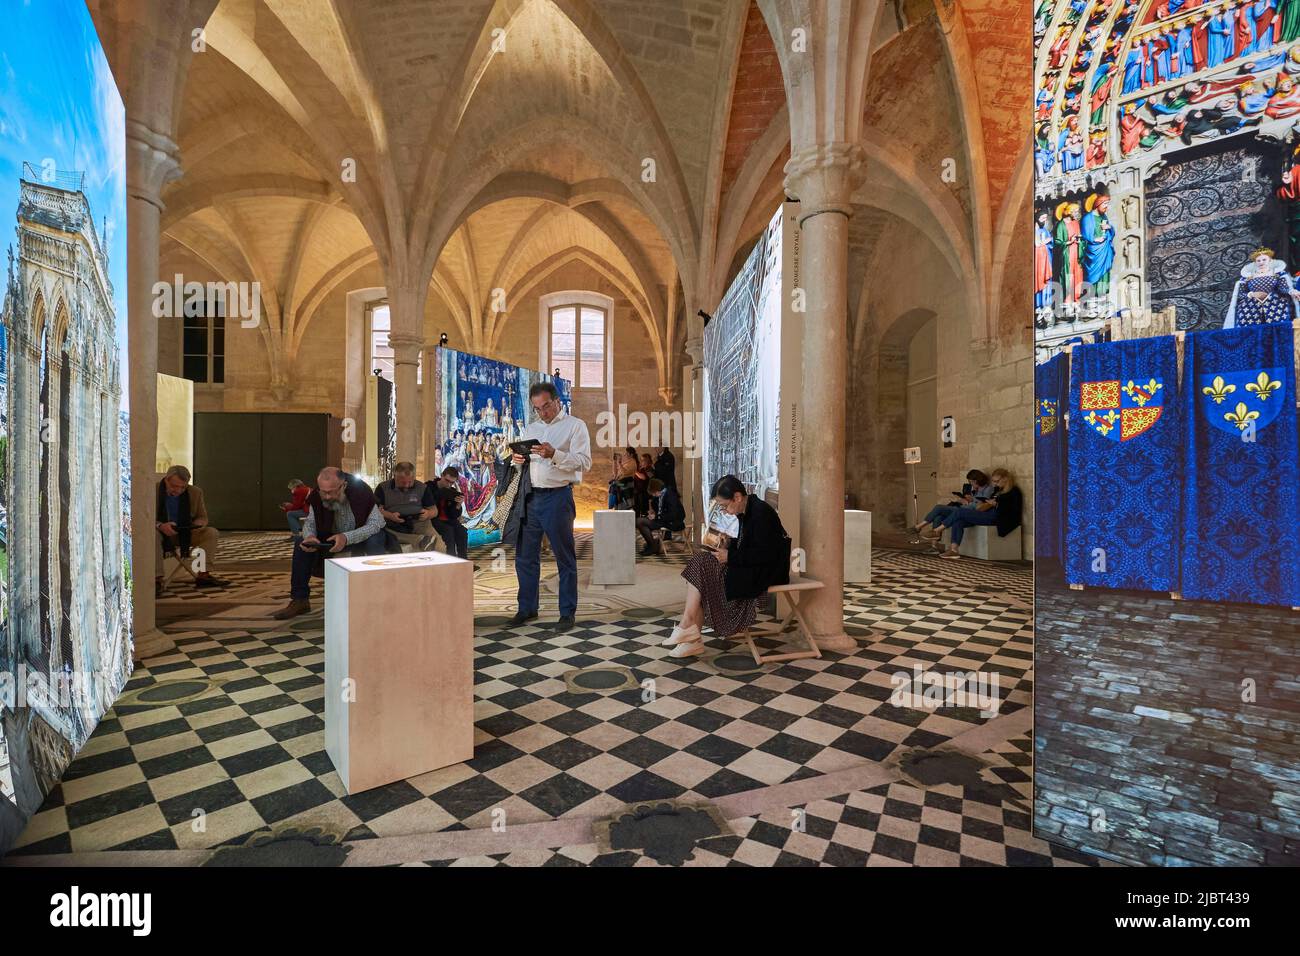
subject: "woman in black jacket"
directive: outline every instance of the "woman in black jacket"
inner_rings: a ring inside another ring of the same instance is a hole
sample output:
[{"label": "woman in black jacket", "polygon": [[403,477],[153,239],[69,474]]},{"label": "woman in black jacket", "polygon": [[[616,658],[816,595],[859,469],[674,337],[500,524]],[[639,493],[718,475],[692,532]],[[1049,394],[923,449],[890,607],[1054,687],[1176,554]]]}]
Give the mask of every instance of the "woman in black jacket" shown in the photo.
[{"label": "woman in black jacket", "polygon": [[1000,468],[991,472],[990,479],[996,491],[994,498],[980,503],[973,509],[960,509],[950,527],[951,538],[948,550],[939,557],[949,559],[960,558],[959,551],[966,527],[982,525],[995,526],[999,536],[1003,538],[1021,525],[1023,508],[1023,494],[1016,485],[1014,477],[1008,470]]},{"label": "woman in black jacket", "polygon": [[690,559],[682,573],[688,584],[685,608],[681,621],[661,644],[672,648],[671,657],[693,657],[704,651],[701,626],[712,626],[715,636],[727,637],[753,624],[759,599],[772,585],[788,583],[791,543],[775,510],[758,497],[749,494],[738,478],[728,475],[716,482],[712,490],[712,497],[719,508],[738,518],[740,535],[721,550],[700,550]]}]

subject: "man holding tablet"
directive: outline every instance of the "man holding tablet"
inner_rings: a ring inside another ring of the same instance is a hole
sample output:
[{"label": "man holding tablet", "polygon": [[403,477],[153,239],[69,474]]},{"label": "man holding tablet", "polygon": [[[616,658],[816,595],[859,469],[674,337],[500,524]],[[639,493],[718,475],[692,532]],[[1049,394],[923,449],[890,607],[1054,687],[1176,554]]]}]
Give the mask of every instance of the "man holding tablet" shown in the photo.
[{"label": "man holding tablet", "polygon": [[[564,411],[555,386],[549,382],[537,382],[530,388],[529,400],[538,418],[527,426],[520,437],[521,442],[535,441],[527,457],[515,448],[510,461],[521,466],[527,463],[527,483],[520,487],[522,502],[516,499],[504,526],[503,541],[514,544],[518,592],[518,611],[509,624],[514,627],[538,616],[541,538],[544,533],[559,566],[559,619],[554,630],[562,634],[574,627],[577,604],[577,571],[573,524],[576,512],[572,489],[592,466],[588,425]],[[512,465],[507,461],[498,464],[498,493],[504,494]]]}]

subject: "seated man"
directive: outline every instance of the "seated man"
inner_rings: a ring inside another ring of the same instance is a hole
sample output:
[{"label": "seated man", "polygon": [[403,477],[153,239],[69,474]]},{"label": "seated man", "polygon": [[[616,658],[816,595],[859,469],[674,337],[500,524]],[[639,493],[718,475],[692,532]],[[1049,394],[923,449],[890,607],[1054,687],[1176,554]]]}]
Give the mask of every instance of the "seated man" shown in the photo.
[{"label": "seated man", "polygon": [[670,533],[685,531],[685,513],[675,487],[655,477],[649,484],[649,490],[653,498],[653,518],[646,516],[637,516],[637,529],[645,541],[645,546],[642,552],[643,556],[662,554],[662,545],[655,536],[656,531],[666,528]]},{"label": "seated man", "polygon": [[461,522],[463,495],[458,484],[459,470],[453,466],[445,467],[433,488],[436,516],[431,523],[446,545],[448,554],[464,559],[468,559],[468,531]]},{"label": "seated man", "polygon": [[156,527],[158,534],[155,586],[156,595],[161,595],[163,587],[162,567],[164,555],[177,555],[182,558],[190,558],[196,548],[201,550],[202,560],[197,562],[195,587],[217,587],[226,584],[212,576],[211,572],[218,545],[219,532],[209,524],[203,493],[197,486],[190,484],[192,474],[182,465],[173,465],[166,473],[157,486]]},{"label": "seated man", "polygon": [[291,601],[272,616],[277,619],[288,619],[310,611],[309,586],[311,576],[323,577],[326,552],[316,549],[323,542],[330,542],[329,557],[380,555],[385,553],[384,519],[375,501],[374,493],[365,482],[331,465],[318,474],[317,487],[307,499],[307,513],[302,522],[303,539],[294,549],[291,576]]},{"label": "seated man", "polygon": [[416,550],[425,550],[431,542],[434,530],[430,520],[438,515],[432,487],[415,479],[415,466],[409,462],[399,462],[394,467],[390,480],[382,483],[374,490],[375,500],[386,523],[385,528],[391,551],[399,552],[403,544],[413,545]]}]

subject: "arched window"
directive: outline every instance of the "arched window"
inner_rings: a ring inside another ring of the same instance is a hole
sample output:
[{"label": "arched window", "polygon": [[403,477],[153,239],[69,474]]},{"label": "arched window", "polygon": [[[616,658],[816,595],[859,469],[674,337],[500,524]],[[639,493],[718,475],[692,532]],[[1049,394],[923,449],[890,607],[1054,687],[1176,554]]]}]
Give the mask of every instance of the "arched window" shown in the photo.
[{"label": "arched window", "polygon": [[594,305],[571,303],[551,306],[549,310],[549,360],[546,366],[548,372],[559,371],[560,376],[580,388],[604,388],[606,384],[607,310]]}]

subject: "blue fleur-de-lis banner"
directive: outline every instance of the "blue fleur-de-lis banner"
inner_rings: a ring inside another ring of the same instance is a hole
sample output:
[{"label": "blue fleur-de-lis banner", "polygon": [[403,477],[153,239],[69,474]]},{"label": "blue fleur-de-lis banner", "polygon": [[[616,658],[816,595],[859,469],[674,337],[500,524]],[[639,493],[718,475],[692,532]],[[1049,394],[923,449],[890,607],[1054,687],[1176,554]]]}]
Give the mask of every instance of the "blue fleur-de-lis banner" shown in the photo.
[{"label": "blue fleur-de-lis banner", "polygon": [[1185,380],[1194,387],[1185,388],[1187,479],[1184,492],[1183,579],[1181,591],[1189,599],[1300,606],[1300,520],[1300,443],[1298,436],[1292,326],[1281,324],[1188,334],[1185,346]]},{"label": "blue fleur-de-lis banner", "polygon": [[1035,420],[1034,525],[1036,558],[1061,558],[1065,524],[1066,450],[1067,435],[1063,419],[1068,403],[1068,357],[1059,353],[1035,368]]},{"label": "blue fleur-de-lis banner", "polygon": [[1177,399],[1177,350],[1173,335],[1075,347],[1071,358],[1066,532],[1063,563],[1069,584],[1170,592],[1178,588],[1182,470],[1182,408]]}]

